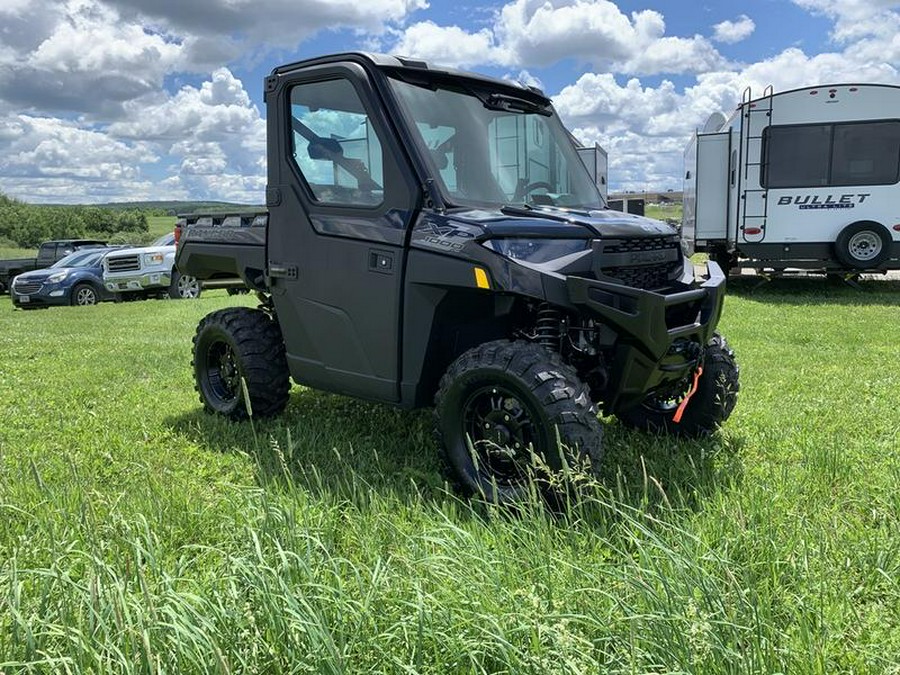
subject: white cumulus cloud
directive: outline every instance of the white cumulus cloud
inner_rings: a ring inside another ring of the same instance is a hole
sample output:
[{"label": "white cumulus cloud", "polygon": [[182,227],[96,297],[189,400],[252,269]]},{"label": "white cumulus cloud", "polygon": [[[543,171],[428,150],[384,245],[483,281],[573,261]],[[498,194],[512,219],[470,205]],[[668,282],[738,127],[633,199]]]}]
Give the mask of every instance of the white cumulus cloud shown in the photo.
[{"label": "white cumulus cloud", "polygon": [[739,42],[750,36],[755,30],[755,23],[751,18],[746,15],[741,15],[735,21],[727,20],[719,23],[714,26],[714,34],[713,39],[718,42],[730,44]]}]

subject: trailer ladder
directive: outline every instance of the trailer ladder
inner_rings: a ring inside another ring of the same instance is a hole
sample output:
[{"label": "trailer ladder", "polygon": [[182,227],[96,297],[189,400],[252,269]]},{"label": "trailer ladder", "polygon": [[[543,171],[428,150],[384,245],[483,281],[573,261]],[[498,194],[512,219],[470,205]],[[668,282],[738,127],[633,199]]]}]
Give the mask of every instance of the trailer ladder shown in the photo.
[{"label": "trailer ladder", "polygon": [[[740,227],[742,238],[747,242],[747,228],[759,228],[759,238],[754,238],[755,242],[762,241],[765,237],[768,207],[767,192],[759,180],[765,164],[762,157],[762,141],[765,129],[772,124],[773,96],[773,85],[765,87],[762,98],[753,101],[751,87],[745,89],[742,96],[741,136],[743,145],[742,152],[745,159],[743,169],[743,189],[741,199],[743,203]],[[750,175],[750,167],[757,167],[757,180],[758,188],[746,188]],[[755,155],[750,153],[754,143],[757,144]],[[748,161],[754,156],[758,161]]]}]

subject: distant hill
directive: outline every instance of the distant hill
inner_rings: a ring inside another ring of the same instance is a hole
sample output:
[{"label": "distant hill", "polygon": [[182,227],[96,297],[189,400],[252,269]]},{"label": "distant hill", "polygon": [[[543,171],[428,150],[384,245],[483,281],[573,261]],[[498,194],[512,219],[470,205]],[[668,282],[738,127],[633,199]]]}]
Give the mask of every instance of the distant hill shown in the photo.
[{"label": "distant hill", "polygon": [[89,206],[119,210],[157,210],[172,215],[197,212],[201,211],[206,212],[265,209],[265,206],[215,201],[182,201],[162,200],[158,201],[115,202],[100,204],[90,204]]},{"label": "distant hill", "polygon": [[610,200],[631,199],[643,199],[648,203],[680,203],[683,199],[683,191],[675,191],[655,192],[622,192],[608,195]]}]

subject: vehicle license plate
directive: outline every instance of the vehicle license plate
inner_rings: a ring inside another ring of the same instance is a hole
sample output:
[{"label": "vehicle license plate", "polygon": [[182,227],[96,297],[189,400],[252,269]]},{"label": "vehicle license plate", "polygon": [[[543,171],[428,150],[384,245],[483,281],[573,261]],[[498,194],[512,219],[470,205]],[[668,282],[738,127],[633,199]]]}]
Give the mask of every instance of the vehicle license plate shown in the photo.
[{"label": "vehicle license plate", "polygon": [[19,296],[18,300],[19,300],[20,303],[29,303],[30,301],[30,297],[28,296]]}]

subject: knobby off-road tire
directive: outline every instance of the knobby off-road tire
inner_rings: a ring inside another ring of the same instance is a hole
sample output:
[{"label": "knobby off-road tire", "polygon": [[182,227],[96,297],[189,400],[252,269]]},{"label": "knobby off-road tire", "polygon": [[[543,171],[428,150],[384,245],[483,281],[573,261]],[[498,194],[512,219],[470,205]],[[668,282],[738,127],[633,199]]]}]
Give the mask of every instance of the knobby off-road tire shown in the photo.
[{"label": "knobby off-road tire", "polygon": [[739,388],[739,370],[732,351],[721,335],[715,334],[705,348],[703,359],[703,372],[698,382],[697,390],[687,404],[680,422],[676,424],[673,419],[680,400],[663,400],[653,394],[640,404],[616,415],[625,425],[642,430],[685,437],[700,437],[710,435],[727,420],[734,408]]},{"label": "knobby off-road tire", "polygon": [[[450,366],[441,381],[435,400],[435,433],[443,447],[452,476],[465,493],[483,496],[488,501],[501,504],[515,504],[529,498],[529,475],[542,479],[548,477],[541,465],[553,472],[560,472],[564,466],[583,466],[586,459],[595,473],[599,470],[602,453],[602,430],[587,387],[570,367],[562,363],[558,356],[535,344],[523,341],[500,340],[483,344],[464,353]],[[549,487],[550,481],[541,480],[543,496],[554,497],[556,490]]]},{"label": "knobby off-road tire", "polygon": [[169,297],[173,299],[195,299],[199,298],[202,290],[201,282],[195,277],[188,275],[183,275],[177,269],[172,271],[170,286],[168,290]]},{"label": "knobby off-road tire", "polygon": [[99,301],[99,294],[95,288],[89,284],[82,283],[77,285],[72,289],[71,296],[71,304],[74,306],[85,306],[96,305]]},{"label": "knobby off-road tire", "polygon": [[[282,412],[288,402],[290,383],[283,339],[277,322],[261,310],[246,308],[229,308],[211,313],[201,320],[193,341],[193,366],[195,377],[195,387],[206,410],[236,420],[247,419],[251,414],[255,417],[270,417]],[[242,378],[245,384],[250,404],[248,411],[241,383]]]}]

